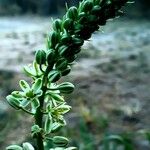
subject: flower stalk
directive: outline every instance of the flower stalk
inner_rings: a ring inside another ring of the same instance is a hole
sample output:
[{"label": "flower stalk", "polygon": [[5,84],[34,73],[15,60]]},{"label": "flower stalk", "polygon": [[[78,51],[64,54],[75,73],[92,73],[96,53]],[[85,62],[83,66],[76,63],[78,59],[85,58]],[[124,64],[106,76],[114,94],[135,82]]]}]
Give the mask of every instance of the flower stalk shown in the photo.
[{"label": "flower stalk", "polygon": [[[35,55],[35,59],[33,62],[32,66],[28,66],[24,67],[24,70],[27,75],[32,78],[33,84],[30,86],[26,81],[22,80],[20,82],[20,86],[23,91],[16,91],[7,96],[7,100],[11,106],[18,110],[22,110],[34,116],[35,122],[31,129],[33,138],[37,139],[37,143],[36,150],[44,150],[44,143],[49,138],[51,143],[52,141],[53,147],[48,147],[54,150],[60,146],[63,150],[72,150],[77,148],[72,147],[68,148],[68,140],[66,137],[58,136],[50,137],[51,133],[66,125],[66,120],[65,122],[64,115],[72,108],[66,104],[63,94],[68,94],[74,91],[74,85],[68,82],[60,83],[58,82],[60,78],[69,74],[71,70],[71,66],[76,58],[78,53],[81,51],[81,47],[84,43],[84,41],[89,39],[93,32],[97,31],[100,27],[105,25],[107,20],[113,18],[117,17],[120,12],[121,7],[125,5],[128,0],[84,0],[80,2],[78,8],[74,6],[68,9],[66,13],[62,19],[57,19],[53,21],[53,30],[48,34],[47,39],[47,49],[43,50],[38,50]],[[29,148],[25,150],[30,150],[35,149],[31,146],[28,146]],[[6,149],[9,150],[10,146]],[[11,146],[11,150],[14,148]]]}]

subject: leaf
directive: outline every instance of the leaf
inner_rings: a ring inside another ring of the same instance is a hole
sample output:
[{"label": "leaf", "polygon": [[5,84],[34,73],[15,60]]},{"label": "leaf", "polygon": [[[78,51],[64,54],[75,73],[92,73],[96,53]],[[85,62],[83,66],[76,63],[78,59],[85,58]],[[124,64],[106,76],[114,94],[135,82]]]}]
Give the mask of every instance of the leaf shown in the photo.
[{"label": "leaf", "polygon": [[35,150],[33,146],[29,143],[25,142],[27,143],[23,143],[23,150]]},{"label": "leaf", "polygon": [[25,92],[31,89],[30,88],[30,87],[28,83],[24,80],[20,80],[19,84],[22,90]]},{"label": "leaf", "polygon": [[12,145],[10,146],[9,146],[5,149],[8,150],[23,150],[20,146],[16,145]]},{"label": "leaf", "polygon": [[18,110],[20,109],[20,104],[19,100],[11,95],[10,95],[6,97],[7,100],[10,105],[14,108]]},{"label": "leaf", "polygon": [[32,113],[35,113],[37,108],[40,106],[39,100],[36,98],[34,98],[31,103],[32,109]]},{"label": "leaf", "polygon": [[34,93],[38,93],[41,89],[42,85],[42,79],[38,78],[40,79],[35,80],[35,82],[32,86],[32,88],[34,92]]}]

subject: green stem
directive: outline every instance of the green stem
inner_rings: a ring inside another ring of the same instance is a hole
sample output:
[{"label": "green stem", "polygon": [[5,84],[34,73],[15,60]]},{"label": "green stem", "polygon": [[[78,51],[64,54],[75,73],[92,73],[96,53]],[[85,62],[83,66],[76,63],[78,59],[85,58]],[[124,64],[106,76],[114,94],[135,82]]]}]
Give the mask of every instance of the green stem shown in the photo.
[{"label": "green stem", "polygon": [[[40,105],[36,112],[35,117],[34,115],[35,119],[35,124],[36,124],[41,128],[42,128],[43,116],[42,108],[43,108],[45,94],[47,90],[47,77],[49,72],[52,68],[52,66],[48,66],[44,74],[43,80],[43,84],[42,89],[43,93],[39,99],[40,103]],[[43,140],[43,136],[42,133],[39,133],[36,138],[37,144],[37,150],[44,150]]]}]

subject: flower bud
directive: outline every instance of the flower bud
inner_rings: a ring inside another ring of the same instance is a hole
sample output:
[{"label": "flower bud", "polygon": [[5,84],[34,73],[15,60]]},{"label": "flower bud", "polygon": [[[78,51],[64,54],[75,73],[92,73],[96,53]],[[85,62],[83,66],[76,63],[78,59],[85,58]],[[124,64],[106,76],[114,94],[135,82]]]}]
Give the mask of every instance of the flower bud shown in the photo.
[{"label": "flower bud", "polygon": [[60,79],[61,75],[59,71],[55,70],[51,71],[48,75],[48,79],[49,77],[50,82],[53,82],[51,83],[58,81]]},{"label": "flower bud", "polygon": [[56,31],[53,31],[50,36],[51,46],[51,47],[55,47],[56,45],[59,41],[60,36],[59,35]]},{"label": "flower bud", "polygon": [[93,3],[89,1],[85,1],[83,5],[82,10],[85,12],[90,11],[93,7]]},{"label": "flower bud", "polygon": [[53,23],[53,29],[57,31],[60,30],[61,30],[62,21],[60,19],[56,19]]},{"label": "flower bud", "polygon": [[59,47],[58,50],[59,54],[62,56],[67,53],[67,52],[69,48],[68,46],[63,45]]},{"label": "flower bud", "polygon": [[68,18],[63,22],[63,27],[67,30],[74,28],[73,27],[73,20]]},{"label": "flower bud", "polygon": [[76,55],[71,55],[73,56],[65,56],[66,60],[67,58],[68,63],[70,63],[74,61],[77,57]]},{"label": "flower bud", "polygon": [[67,138],[60,136],[57,136],[53,137],[53,142],[56,146],[60,147],[64,147],[68,145],[69,141]]},{"label": "flower bud", "polygon": [[60,59],[57,61],[55,66],[57,70],[63,70],[67,68],[67,64],[68,64],[66,60],[67,59],[61,58],[63,59]]},{"label": "flower bud", "polygon": [[55,54],[53,50],[51,50],[53,49],[49,50],[47,57],[47,61],[48,65],[53,65],[55,57]]},{"label": "flower bud", "polygon": [[99,13],[101,9],[102,8],[98,5],[95,5],[92,10],[91,13],[95,15],[99,15]]},{"label": "flower bud", "polygon": [[64,76],[68,75],[71,71],[71,67],[70,66],[66,66],[68,67],[64,70],[62,70],[61,75]]},{"label": "flower bud", "polygon": [[78,11],[76,7],[74,6],[70,8],[69,9],[67,13],[67,17],[69,17],[71,19],[75,20],[76,19],[78,15]]},{"label": "flower bud", "polygon": [[36,52],[35,59],[38,65],[39,64],[40,65],[45,64],[46,60],[46,54],[44,50],[39,50]]},{"label": "flower bud", "polygon": [[74,44],[77,46],[82,46],[84,42],[85,41],[80,38],[75,37],[72,39]]},{"label": "flower bud", "polygon": [[73,84],[69,82],[65,82],[60,84],[57,86],[58,91],[59,89],[61,93],[68,94],[73,92],[74,88],[75,88]]},{"label": "flower bud", "polygon": [[61,41],[62,44],[67,44],[71,41],[71,37],[68,35],[66,34],[62,36]]}]

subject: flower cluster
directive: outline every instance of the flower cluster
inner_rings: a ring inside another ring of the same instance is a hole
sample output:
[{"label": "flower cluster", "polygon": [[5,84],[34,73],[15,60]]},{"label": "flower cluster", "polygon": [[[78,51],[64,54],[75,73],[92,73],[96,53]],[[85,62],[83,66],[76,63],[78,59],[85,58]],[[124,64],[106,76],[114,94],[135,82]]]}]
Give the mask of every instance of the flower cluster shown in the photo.
[{"label": "flower cluster", "polygon": [[[71,70],[72,62],[76,59],[77,55],[81,50],[81,47],[84,43],[84,41],[90,38],[93,32],[97,31],[99,27],[105,25],[107,20],[115,17],[119,15],[120,9],[128,0],[84,0],[80,3],[78,8],[76,7],[67,8],[67,12],[62,19],[58,19],[54,20],[52,25],[53,29],[47,36],[47,49],[43,50],[38,50],[35,55],[35,59],[32,66],[27,66],[23,69],[27,75],[33,79],[33,83],[31,87],[26,81],[22,80],[20,82],[20,86],[23,91],[17,91],[10,93],[12,94],[6,97],[10,105],[17,109],[21,109],[26,112],[34,116],[35,120],[35,123],[32,127],[32,133],[33,137],[37,139],[37,150],[44,150],[44,146],[43,141],[49,137],[50,133],[54,132],[66,124],[64,117],[64,115],[72,108],[68,105],[67,105],[64,99],[63,94],[67,94],[71,93],[74,89],[74,85],[68,82],[60,83],[58,81],[61,77],[69,74]],[[49,138],[52,142],[54,145],[55,149],[72,150],[76,148],[66,148],[68,144],[68,140],[64,137],[60,137],[56,136],[58,137]],[[34,148],[26,148],[26,150],[31,150]]]}]

